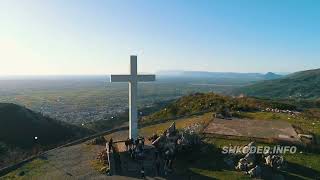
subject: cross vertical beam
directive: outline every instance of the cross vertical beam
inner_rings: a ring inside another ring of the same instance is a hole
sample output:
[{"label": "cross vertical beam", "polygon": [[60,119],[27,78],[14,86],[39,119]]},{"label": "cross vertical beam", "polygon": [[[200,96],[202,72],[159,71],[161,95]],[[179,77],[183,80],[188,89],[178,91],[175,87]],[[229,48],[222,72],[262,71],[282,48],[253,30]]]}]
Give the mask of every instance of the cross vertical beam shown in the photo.
[{"label": "cross vertical beam", "polygon": [[131,81],[129,81],[129,138],[137,138],[138,136],[138,121],[137,102],[137,79],[138,81],[137,74],[137,56],[130,56],[130,69]]}]

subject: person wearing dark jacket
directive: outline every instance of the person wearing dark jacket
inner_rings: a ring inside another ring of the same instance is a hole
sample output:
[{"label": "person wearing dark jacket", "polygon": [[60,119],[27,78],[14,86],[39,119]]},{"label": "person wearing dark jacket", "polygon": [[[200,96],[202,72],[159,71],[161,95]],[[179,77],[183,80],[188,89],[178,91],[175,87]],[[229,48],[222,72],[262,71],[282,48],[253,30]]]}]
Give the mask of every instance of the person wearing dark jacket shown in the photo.
[{"label": "person wearing dark jacket", "polygon": [[109,148],[109,152],[111,152],[113,147],[113,139],[111,137],[108,143]]}]

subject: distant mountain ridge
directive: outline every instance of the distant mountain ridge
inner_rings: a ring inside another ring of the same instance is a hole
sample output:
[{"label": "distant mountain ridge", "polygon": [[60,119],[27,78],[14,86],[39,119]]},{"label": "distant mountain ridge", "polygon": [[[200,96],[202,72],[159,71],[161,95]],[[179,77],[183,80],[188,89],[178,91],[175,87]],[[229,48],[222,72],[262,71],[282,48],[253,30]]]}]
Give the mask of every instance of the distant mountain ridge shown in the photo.
[{"label": "distant mountain ridge", "polygon": [[236,90],[237,94],[242,93],[249,96],[253,96],[271,98],[291,98],[312,99],[316,99],[320,98],[320,69],[314,69],[310,70],[302,71],[287,75],[277,79],[262,81]]},{"label": "distant mountain ridge", "polygon": [[272,72],[267,72],[269,73],[264,74],[264,78],[268,80],[275,79],[277,79],[283,77],[282,75],[276,74]]},{"label": "distant mountain ridge", "polygon": [[202,78],[219,78],[238,79],[246,79],[257,80],[274,79],[282,77],[282,75],[276,74],[271,72],[265,73],[267,74],[257,73],[248,73],[228,72],[217,72],[197,71],[160,71],[156,73],[156,74],[160,76],[164,76],[183,77]]}]

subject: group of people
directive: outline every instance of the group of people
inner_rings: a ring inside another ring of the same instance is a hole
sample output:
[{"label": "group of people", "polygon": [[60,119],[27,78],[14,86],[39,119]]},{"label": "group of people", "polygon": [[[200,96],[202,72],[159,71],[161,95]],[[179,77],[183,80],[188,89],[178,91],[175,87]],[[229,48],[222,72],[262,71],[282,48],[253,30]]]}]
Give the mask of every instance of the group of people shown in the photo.
[{"label": "group of people", "polygon": [[[141,178],[145,178],[145,169],[143,163],[145,156],[144,147],[145,143],[145,139],[143,137],[139,137],[136,139],[132,139],[128,138],[124,143],[125,143],[126,149],[132,159],[137,161],[140,165],[140,170]],[[171,171],[168,169],[172,168],[172,162],[170,157],[170,154],[163,152],[158,148],[155,148],[153,156],[153,167],[154,171],[157,176],[161,176],[162,170],[164,170],[165,175],[167,171]],[[155,140],[158,136],[156,136],[156,137],[151,140]]]},{"label": "group of people", "polygon": [[157,175],[160,175],[162,171],[160,170],[163,170],[164,176],[173,171],[172,170],[173,162],[176,156],[177,148],[177,142],[179,139],[177,133],[174,126],[170,126],[174,128],[170,128],[167,130],[161,135],[154,134],[148,139],[151,141],[155,148],[154,158],[154,167]]},{"label": "group of people", "polygon": [[144,147],[145,139],[142,137],[138,137],[137,139],[129,138],[125,141],[126,150],[129,152],[131,158],[134,159],[142,159],[144,155]]},{"label": "group of people", "polygon": [[[153,168],[156,175],[160,177],[163,172],[165,176],[172,171],[172,167],[177,151],[178,141],[181,140],[181,137],[177,130],[176,131],[175,123],[171,123],[173,124],[163,133],[159,135],[155,133],[148,139],[152,144],[155,148],[153,150],[154,154],[153,155]],[[144,137],[139,137],[136,139],[132,139],[128,138],[125,142],[126,149],[132,159],[136,160],[140,164],[140,168],[141,178],[145,178],[145,170],[144,165],[145,155],[145,151],[144,144],[145,146],[145,141]]]},{"label": "group of people", "polygon": [[141,178],[145,179],[145,172],[143,164],[144,154],[144,149],[145,141],[144,137],[138,137],[137,139],[129,138],[125,141],[125,143],[126,149],[130,156],[133,160],[137,160],[139,163],[141,168],[140,170]]}]

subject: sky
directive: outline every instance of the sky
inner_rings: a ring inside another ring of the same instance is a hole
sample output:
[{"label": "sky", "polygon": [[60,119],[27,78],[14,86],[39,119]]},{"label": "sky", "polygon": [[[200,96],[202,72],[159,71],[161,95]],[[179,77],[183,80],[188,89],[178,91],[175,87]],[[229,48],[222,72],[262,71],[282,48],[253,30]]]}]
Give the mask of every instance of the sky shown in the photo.
[{"label": "sky", "polygon": [[228,72],[293,72],[302,70],[320,68],[320,1],[316,0],[67,0],[0,0],[0,75],[94,75],[129,72],[129,55],[138,55],[138,71],[144,73],[152,73],[164,70],[182,70]]}]

